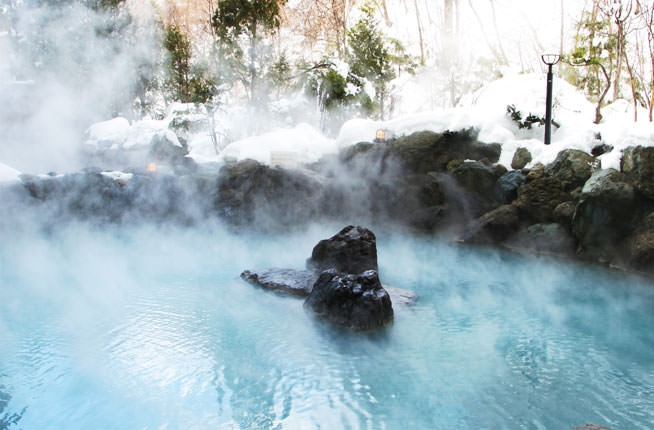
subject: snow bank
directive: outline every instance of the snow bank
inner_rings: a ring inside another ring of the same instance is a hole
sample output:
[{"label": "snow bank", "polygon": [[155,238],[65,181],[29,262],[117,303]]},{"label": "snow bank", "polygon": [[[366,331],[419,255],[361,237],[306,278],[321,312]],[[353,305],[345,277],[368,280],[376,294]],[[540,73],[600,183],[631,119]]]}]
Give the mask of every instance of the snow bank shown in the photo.
[{"label": "snow bank", "polygon": [[167,130],[168,124],[168,120],[140,120],[142,121],[137,121],[129,128],[126,139],[123,145],[123,148],[128,149],[139,147],[144,147],[149,145],[153,137],[163,131]]},{"label": "snow bank", "polygon": [[0,182],[10,182],[19,181],[19,177],[21,174],[21,172],[13,168],[2,163],[0,163]]},{"label": "snow bank", "polygon": [[107,121],[96,123],[90,126],[86,132],[86,144],[100,148],[119,147],[124,143],[128,136],[130,131],[130,125],[128,120],[122,117],[118,117]]},{"label": "snow bank", "polygon": [[327,138],[308,124],[300,124],[293,128],[276,130],[262,135],[247,138],[231,143],[221,152],[220,157],[223,161],[234,160],[253,159],[261,163],[269,164],[272,156],[276,152],[297,154],[297,162],[302,163],[312,163],[318,161],[323,155],[337,153],[338,149],[334,141]]},{"label": "snow bank", "polygon": [[362,141],[372,141],[378,128],[388,129],[398,136],[424,130],[439,132],[475,127],[479,132],[479,140],[488,143],[501,143],[502,152],[499,162],[508,167],[517,148],[525,147],[531,152],[533,159],[529,166],[539,162],[546,164],[552,162],[560,151],[568,148],[581,150],[590,153],[593,147],[601,143],[605,143],[614,147],[613,151],[600,156],[603,168],[619,168],[620,151],[630,145],[654,146],[654,124],[645,121],[645,115],[641,113],[642,121],[633,123],[633,106],[627,102],[619,101],[602,109],[604,119],[600,125],[593,124],[595,107],[575,87],[560,79],[555,79],[553,85],[553,118],[561,127],[552,127],[551,146],[543,145],[544,128],[535,124],[531,130],[520,128],[507,114],[507,105],[513,105],[522,113],[523,119],[531,113],[543,118],[545,114],[546,81],[544,74],[525,74],[509,76],[490,83],[464,100],[461,107],[412,114],[385,122],[361,119],[350,120],[344,124],[336,141],[340,148]]},{"label": "snow bank", "polygon": [[552,162],[561,150],[571,148],[589,152],[597,145],[603,143],[613,146],[614,150],[599,157],[604,168],[618,168],[622,149],[631,145],[654,146],[654,125],[648,122],[646,113],[642,112],[638,123],[633,122],[633,105],[625,101],[619,101],[603,108],[604,121],[598,125],[593,124],[595,106],[586,99],[575,87],[560,79],[554,79],[553,116],[561,128],[553,127],[551,145],[543,145],[544,127],[535,125],[530,129],[520,129],[507,113],[507,105],[514,105],[525,119],[530,113],[543,118],[545,111],[546,74],[513,74],[490,83],[462,100],[460,107],[410,113],[395,119],[384,121],[365,119],[353,119],[343,125],[336,140],[329,139],[308,124],[302,123],[294,127],[280,128],[261,135],[247,137],[228,144],[230,127],[239,127],[247,132],[248,117],[242,112],[223,113],[216,116],[217,153],[209,134],[207,118],[201,107],[185,104],[172,104],[165,120],[139,120],[131,125],[125,118],[119,118],[92,125],[87,132],[88,142],[99,148],[108,147],[130,149],[147,146],[155,135],[173,136],[172,123],[183,122],[190,124],[184,136],[187,141],[189,156],[199,163],[221,163],[227,160],[254,159],[267,165],[279,154],[296,159],[298,163],[313,163],[321,157],[362,141],[372,141],[378,129],[389,129],[396,137],[424,130],[439,132],[473,127],[479,132],[478,139],[484,142],[502,144],[502,151],[499,162],[508,167],[517,148],[526,147],[534,159],[528,167],[538,162],[545,164]]}]

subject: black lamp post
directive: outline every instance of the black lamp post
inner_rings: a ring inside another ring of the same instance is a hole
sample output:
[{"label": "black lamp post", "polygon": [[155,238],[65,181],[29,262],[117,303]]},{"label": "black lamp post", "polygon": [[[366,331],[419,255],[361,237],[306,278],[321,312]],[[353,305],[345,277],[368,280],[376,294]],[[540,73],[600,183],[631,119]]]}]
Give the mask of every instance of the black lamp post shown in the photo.
[{"label": "black lamp post", "polygon": [[544,144],[549,146],[551,138],[552,108],[552,85],[553,77],[552,66],[557,63],[558,63],[560,59],[560,55],[556,54],[544,54],[541,58],[544,63],[548,65],[547,82],[546,107],[545,130]]}]

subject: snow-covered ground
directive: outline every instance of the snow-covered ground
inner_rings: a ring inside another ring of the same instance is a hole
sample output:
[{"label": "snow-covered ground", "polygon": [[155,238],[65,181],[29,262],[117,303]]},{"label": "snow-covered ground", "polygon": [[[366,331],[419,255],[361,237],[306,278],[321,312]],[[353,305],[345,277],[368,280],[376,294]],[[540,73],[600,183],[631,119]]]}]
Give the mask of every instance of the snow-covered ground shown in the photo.
[{"label": "snow-covered ground", "polygon": [[[560,124],[560,128],[552,127],[552,143],[548,146],[543,144],[543,127],[535,126],[530,130],[520,128],[507,114],[507,105],[514,105],[525,117],[530,113],[543,117],[545,110],[545,74],[515,74],[492,82],[462,100],[459,107],[429,111],[415,111],[384,122],[367,119],[353,119],[345,123],[336,138],[329,138],[310,125],[303,122],[294,126],[278,127],[231,142],[221,139],[217,147],[213,144],[207,125],[206,115],[191,106],[173,105],[164,120],[143,120],[130,123],[127,119],[117,118],[92,125],[87,131],[86,147],[99,150],[108,148],[129,150],[148,147],[154,135],[172,134],[169,127],[173,124],[187,121],[186,139],[190,157],[199,163],[222,163],[229,160],[254,159],[267,165],[279,158],[294,165],[315,162],[321,157],[362,141],[373,141],[377,129],[386,129],[399,136],[423,130],[439,132],[474,127],[479,133],[479,141],[502,144],[500,163],[508,167],[517,148],[526,147],[534,157],[529,166],[539,162],[545,164],[551,162],[561,150],[568,148],[580,149],[589,153],[594,146],[604,143],[615,147],[612,151],[600,156],[603,168],[618,168],[622,149],[632,145],[654,146],[654,125],[648,121],[646,111],[639,112],[639,122],[633,122],[633,105],[623,99],[603,108],[603,121],[597,125],[593,123],[595,107],[574,87],[559,78],[554,81],[554,119]],[[0,180],[15,180],[20,173],[6,165],[0,165]],[[216,136],[229,136],[229,130],[224,130],[224,124],[230,124],[230,119],[216,116]]]}]

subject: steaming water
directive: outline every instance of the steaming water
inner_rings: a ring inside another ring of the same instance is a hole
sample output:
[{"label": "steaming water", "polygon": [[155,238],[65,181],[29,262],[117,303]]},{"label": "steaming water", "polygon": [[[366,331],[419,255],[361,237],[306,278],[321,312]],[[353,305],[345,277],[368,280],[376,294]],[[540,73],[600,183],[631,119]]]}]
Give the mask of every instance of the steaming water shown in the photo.
[{"label": "steaming water", "polygon": [[385,283],[417,291],[421,297],[415,308],[396,307],[395,323],[387,331],[373,335],[351,334],[316,321],[304,311],[300,300],[270,294],[237,279],[244,268],[282,266],[301,268],[314,243],[338,230],[323,228],[289,236],[237,236],[209,227],[184,230],[147,228],[98,231],[80,228],[42,235],[22,231],[4,232],[0,253],[0,429],[198,429],[237,428],[342,429],[567,429],[590,421],[617,429],[654,428],[654,289],[645,281],[599,269],[548,260],[452,246],[407,236],[378,234],[381,276]]}]

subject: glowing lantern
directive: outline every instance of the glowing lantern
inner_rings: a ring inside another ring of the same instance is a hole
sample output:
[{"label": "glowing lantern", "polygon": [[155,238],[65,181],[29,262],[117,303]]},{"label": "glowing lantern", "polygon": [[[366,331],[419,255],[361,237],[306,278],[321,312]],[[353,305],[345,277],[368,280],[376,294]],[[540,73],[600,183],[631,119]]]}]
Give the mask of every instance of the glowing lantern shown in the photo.
[{"label": "glowing lantern", "polygon": [[385,130],[381,129],[379,129],[376,131],[376,135],[375,140],[378,141],[384,141],[385,139],[385,134],[386,136]]},{"label": "glowing lantern", "polygon": [[156,163],[152,162],[148,164],[147,169],[148,172],[155,172],[157,169]]}]

